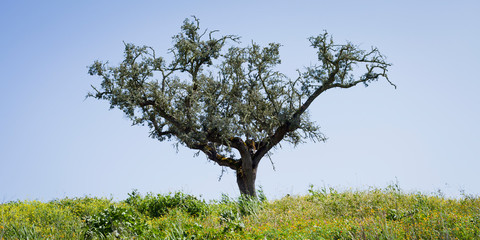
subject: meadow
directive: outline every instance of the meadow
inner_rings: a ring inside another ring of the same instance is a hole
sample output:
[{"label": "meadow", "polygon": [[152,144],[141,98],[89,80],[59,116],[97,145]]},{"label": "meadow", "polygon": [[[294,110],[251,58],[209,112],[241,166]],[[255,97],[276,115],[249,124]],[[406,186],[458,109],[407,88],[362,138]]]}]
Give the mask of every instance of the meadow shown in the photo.
[{"label": "meadow", "polygon": [[258,200],[251,200],[244,198],[232,198],[223,194],[221,199],[207,202],[194,196],[179,192],[161,195],[150,193],[143,196],[134,190],[124,201],[114,201],[110,199],[90,197],[57,199],[49,202],[29,201],[19,201],[0,204],[0,239],[242,239],[480,239],[480,200],[478,196],[465,195],[457,199],[447,198],[440,194],[405,193],[394,184],[384,189],[372,188],[368,190],[356,190],[338,191],[332,188],[310,189],[308,194],[301,196],[286,196],[277,200],[267,200],[260,190]]}]

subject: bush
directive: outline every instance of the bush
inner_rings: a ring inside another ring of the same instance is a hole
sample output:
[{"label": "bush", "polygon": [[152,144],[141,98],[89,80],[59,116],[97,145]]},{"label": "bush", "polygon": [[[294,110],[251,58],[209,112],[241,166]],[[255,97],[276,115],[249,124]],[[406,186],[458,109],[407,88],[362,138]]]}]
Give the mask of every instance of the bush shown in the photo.
[{"label": "bush", "polygon": [[138,236],[142,234],[148,227],[138,215],[130,208],[119,207],[112,205],[97,214],[84,218],[85,224],[85,232],[84,234],[86,239],[90,239],[98,237],[100,238],[104,238],[111,235],[118,238],[118,237],[123,235],[132,236],[130,235]]},{"label": "bush", "polygon": [[143,199],[141,196],[135,189],[125,201],[128,204],[133,207],[139,212],[152,218],[154,218],[166,215],[168,212],[174,209],[178,209],[184,211],[190,215],[196,217],[206,214],[208,208],[206,203],[204,201],[200,200],[193,196],[179,192],[173,193],[175,194],[163,195],[159,194],[155,196],[149,193]]}]

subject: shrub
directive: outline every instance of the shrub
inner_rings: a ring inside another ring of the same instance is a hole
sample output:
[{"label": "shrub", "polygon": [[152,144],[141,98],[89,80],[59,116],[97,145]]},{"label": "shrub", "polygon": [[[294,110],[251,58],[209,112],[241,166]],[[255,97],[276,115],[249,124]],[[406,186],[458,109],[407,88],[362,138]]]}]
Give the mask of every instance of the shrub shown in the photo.
[{"label": "shrub", "polygon": [[128,204],[135,208],[139,212],[148,216],[152,218],[163,216],[173,209],[179,209],[186,212],[192,216],[198,217],[206,213],[208,208],[206,203],[203,201],[198,199],[194,196],[186,194],[179,192],[173,194],[165,195],[157,194],[159,195],[147,194],[143,199],[141,196],[135,189],[125,201]]},{"label": "shrub", "polygon": [[142,234],[148,227],[148,226],[132,209],[123,207],[118,207],[114,205],[110,205],[109,207],[105,209],[101,212],[92,216],[86,217],[84,218],[85,224],[85,232],[84,234],[86,239],[90,239],[98,237],[104,238],[110,235],[117,237],[124,235],[130,236],[131,235],[137,236]]}]

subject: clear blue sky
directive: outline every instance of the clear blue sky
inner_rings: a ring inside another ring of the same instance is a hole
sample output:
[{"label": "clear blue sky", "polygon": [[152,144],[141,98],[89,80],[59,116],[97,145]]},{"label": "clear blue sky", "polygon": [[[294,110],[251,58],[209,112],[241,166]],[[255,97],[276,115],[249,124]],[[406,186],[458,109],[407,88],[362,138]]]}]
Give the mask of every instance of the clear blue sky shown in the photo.
[{"label": "clear blue sky", "polygon": [[403,190],[430,193],[440,189],[449,196],[457,197],[462,189],[469,194],[480,195],[480,81],[478,72],[480,68],[480,1],[201,1],[127,1],[24,1],[2,0],[0,4],[0,111],[0,202],[28,199],[48,200],[65,197],[102,196],[123,199],[135,188],[142,192],[166,193],[179,190],[217,200],[223,192],[233,196],[238,194],[234,173],[230,170],[219,183],[221,168],[206,160],[204,156],[194,157],[194,151],[180,147],[178,154],[170,142],[159,142],[149,138],[147,127],[133,127],[119,110],[108,110],[108,104],[94,99],[84,99],[92,84],[99,84],[99,79],[87,75],[87,66],[97,59],[117,64],[122,60],[123,41],[154,47],[158,53],[166,53],[183,20],[193,14],[200,18],[202,27],[242,36],[243,44],[281,42],[282,71],[295,78],[295,70],[315,63],[314,50],[309,47],[306,38],[321,33],[325,28],[339,42],[351,41],[367,49],[376,45],[393,64],[389,77],[398,86],[397,90],[384,82],[343,90],[332,90],[319,98],[311,108],[312,115],[329,139],[326,143],[307,143],[294,148],[286,144],[272,156],[276,172],[267,158],[260,164],[257,182],[271,199],[288,194],[305,194],[309,184],[346,189],[384,187],[398,179]]}]

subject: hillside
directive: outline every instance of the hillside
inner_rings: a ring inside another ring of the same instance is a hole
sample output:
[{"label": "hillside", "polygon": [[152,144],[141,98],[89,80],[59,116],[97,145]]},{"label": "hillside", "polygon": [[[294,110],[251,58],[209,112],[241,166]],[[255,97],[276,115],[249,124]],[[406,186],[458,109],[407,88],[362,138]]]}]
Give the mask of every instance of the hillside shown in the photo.
[{"label": "hillside", "polygon": [[125,201],[117,202],[108,199],[87,197],[72,199],[68,198],[47,202],[31,201],[0,203],[0,239],[7,239],[245,239],[480,239],[480,197],[464,196],[460,199],[444,198],[441,194],[429,195],[418,193],[404,193],[397,187],[391,186],[385,189],[371,189],[367,191],[347,191],[339,192],[334,189],[311,189],[306,196],[286,196],[279,200],[267,201],[260,192],[260,201],[251,201],[244,199],[233,199],[227,196],[217,201],[206,202],[193,196],[178,192],[167,195],[148,194],[143,197],[134,190]]}]

